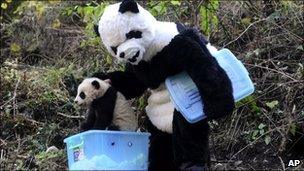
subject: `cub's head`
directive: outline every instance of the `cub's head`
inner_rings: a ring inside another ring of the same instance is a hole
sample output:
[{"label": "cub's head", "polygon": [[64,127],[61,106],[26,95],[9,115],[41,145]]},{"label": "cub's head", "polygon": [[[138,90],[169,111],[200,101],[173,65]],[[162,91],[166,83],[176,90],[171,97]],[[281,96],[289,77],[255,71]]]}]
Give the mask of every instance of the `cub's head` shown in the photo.
[{"label": "cub's head", "polygon": [[94,99],[96,99],[103,96],[104,94],[110,86],[108,80],[102,80],[94,77],[92,78],[88,78],[84,79],[80,85],[78,86],[77,95],[75,99],[73,100],[80,106],[86,108],[90,106]]},{"label": "cub's head", "polygon": [[104,12],[99,22],[97,30],[101,38],[103,43],[109,52],[120,61],[124,62],[128,62],[132,64],[136,64],[143,59],[146,50],[149,46],[154,38],[155,33],[155,29],[156,19],[146,10],[132,0],[124,0],[123,2],[114,4],[109,6],[105,8]]}]

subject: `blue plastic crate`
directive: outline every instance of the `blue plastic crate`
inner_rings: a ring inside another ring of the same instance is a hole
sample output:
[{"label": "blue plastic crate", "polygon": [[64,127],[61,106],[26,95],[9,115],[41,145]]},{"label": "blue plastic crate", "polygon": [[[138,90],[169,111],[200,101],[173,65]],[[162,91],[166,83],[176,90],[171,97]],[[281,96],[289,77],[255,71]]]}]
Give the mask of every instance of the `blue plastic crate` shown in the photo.
[{"label": "blue plastic crate", "polygon": [[[194,123],[203,119],[207,117],[203,112],[203,106],[201,102],[201,98],[198,90],[196,86],[192,80],[186,72],[181,73],[167,78],[165,82],[170,94],[171,101],[173,102],[177,110],[181,112],[187,121],[191,123]],[[254,87],[252,82],[249,76],[248,72],[242,63],[227,49],[222,49],[212,54],[216,59],[221,67],[225,70],[230,79],[232,83],[233,89],[233,95],[236,102],[251,94],[254,92]]]},{"label": "blue plastic crate", "polygon": [[118,131],[92,130],[84,132],[69,137],[63,140],[67,146],[68,162],[69,170],[147,170],[148,166],[148,155],[149,133]]}]

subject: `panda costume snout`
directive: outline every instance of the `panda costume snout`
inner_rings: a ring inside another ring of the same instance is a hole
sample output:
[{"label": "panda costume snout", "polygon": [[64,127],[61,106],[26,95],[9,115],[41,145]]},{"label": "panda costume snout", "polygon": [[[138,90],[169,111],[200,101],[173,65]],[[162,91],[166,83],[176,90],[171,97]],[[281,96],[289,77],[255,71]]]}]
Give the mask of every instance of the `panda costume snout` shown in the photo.
[{"label": "panda costume snout", "polygon": [[117,51],[116,58],[120,61],[124,62],[128,62],[132,64],[137,65],[142,59],[145,52],[145,50],[142,46],[137,43],[135,39],[132,39],[125,42],[117,47]]}]

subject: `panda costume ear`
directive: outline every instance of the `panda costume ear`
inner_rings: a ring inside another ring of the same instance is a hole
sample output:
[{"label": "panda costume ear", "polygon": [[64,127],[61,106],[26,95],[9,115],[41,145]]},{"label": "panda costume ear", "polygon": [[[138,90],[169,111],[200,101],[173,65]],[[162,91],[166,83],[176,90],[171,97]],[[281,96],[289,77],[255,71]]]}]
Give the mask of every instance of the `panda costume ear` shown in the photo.
[{"label": "panda costume ear", "polygon": [[137,4],[134,0],[125,0],[120,4],[119,11],[119,12],[123,14],[124,13],[129,11],[130,12],[135,13],[139,13],[139,10]]},{"label": "panda costume ear", "polygon": [[98,81],[94,80],[91,84],[97,89],[101,88],[100,87],[100,85]]}]

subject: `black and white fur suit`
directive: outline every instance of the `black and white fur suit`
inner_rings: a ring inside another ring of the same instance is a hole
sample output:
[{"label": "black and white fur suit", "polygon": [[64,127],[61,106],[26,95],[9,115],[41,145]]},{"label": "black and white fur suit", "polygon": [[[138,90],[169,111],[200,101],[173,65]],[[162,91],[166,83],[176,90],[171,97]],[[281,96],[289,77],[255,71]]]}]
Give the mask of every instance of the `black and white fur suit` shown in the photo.
[{"label": "black and white fur suit", "polygon": [[[111,5],[106,8],[99,22],[97,32],[100,36],[104,45],[110,53],[120,61],[126,62],[125,71],[117,71],[106,73],[97,73],[92,76],[104,79],[110,79],[113,87],[124,95],[128,100],[140,96],[147,90],[151,92],[146,109],[147,116],[147,130],[151,133],[149,153],[149,170],[204,170],[208,168],[210,157],[208,141],[209,139],[209,131],[208,120],[219,118],[232,113],[234,106],[234,102],[231,82],[224,70],[219,65],[215,58],[210,53],[213,47],[194,29],[186,28],[181,24],[170,22],[164,22],[158,21],[146,10],[132,0],[125,0],[122,2]],[[207,118],[193,124],[187,122],[180,112],[177,111],[170,100],[168,92],[164,84],[165,78],[186,71],[192,79],[198,88],[202,99],[204,103],[204,112],[207,116]]]}]

